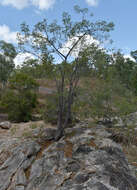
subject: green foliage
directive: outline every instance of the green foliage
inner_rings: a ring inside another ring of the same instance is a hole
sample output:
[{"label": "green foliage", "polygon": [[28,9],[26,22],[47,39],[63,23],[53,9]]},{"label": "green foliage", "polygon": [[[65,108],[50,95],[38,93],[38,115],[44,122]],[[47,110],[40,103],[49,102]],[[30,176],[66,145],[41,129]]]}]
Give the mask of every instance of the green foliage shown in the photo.
[{"label": "green foliage", "polygon": [[15,47],[10,43],[8,43],[4,41],[0,41],[0,48],[1,52],[3,55],[13,59],[16,57],[17,53]]},{"label": "green foliage", "polygon": [[30,120],[31,118],[31,114],[32,110],[36,105],[36,94],[34,94],[31,92],[24,92],[24,94],[18,93],[16,93],[12,90],[10,90],[6,92],[2,98],[2,103],[4,107],[5,107],[8,113],[8,116],[11,121],[16,121],[18,122],[25,121],[25,122]]},{"label": "green foliage", "polygon": [[17,72],[10,78],[9,83],[9,87],[12,89],[16,90],[20,92],[22,92],[30,90],[36,90],[38,86],[37,82],[30,76],[24,73],[20,72]]},{"label": "green foliage", "polygon": [[137,63],[137,50],[133,51],[131,51],[131,55],[135,60]]},{"label": "green foliage", "polygon": [[31,114],[37,103],[37,97],[36,92],[37,84],[34,79],[22,73],[17,73],[10,79],[9,84],[10,88],[2,95],[2,104],[3,106],[6,110],[8,114],[10,120],[19,122],[22,121],[29,121],[31,118]]},{"label": "green foliage", "polygon": [[41,60],[34,59],[30,59],[24,62],[19,70],[21,70],[21,72],[25,73],[35,78],[41,79],[39,78],[45,78],[50,77],[52,73],[55,66],[54,65],[52,62],[52,57],[50,56],[42,55],[43,57],[42,56]]},{"label": "green foliage", "polygon": [[108,81],[106,80],[95,78],[92,79],[88,78],[89,79],[85,81],[86,83],[82,87],[80,91],[79,92],[80,95],[76,105],[77,113],[77,115],[78,113],[80,118],[86,118],[91,117],[98,121],[100,118],[105,121],[109,121],[116,116],[120,117],[124,115],[127,115],[131,113],[136,111],[137,104],[137,100],[135,95],[129,90],[126,88],[115,79],[114,78]]},{"label": "green foliage", "polygon": [[0,82],[4,85],[7,81],[9,77],[15,66],[13,60],[17,54],[15,49],[13,45],[9,43],[3,42],[5,41],[0,41],[0,54],[1,52],[0,57]]},{"label": "green foliage", "polygon": [[46,123],[57,124],[58,112],[58,108],[57,95],[49,95],[51,96],[47,96],[46,100],[46,104],[43,114],[43,118]]},{"label": "green foliage", "polygon": [[[114,75],[116,75],[121,83],[127,88],[131,90],[136,96],[137,92],[137,64],[135,60],[134,62],[134,60],[128,59],[130,58],[125,59],[123,55],[119,52],[118,51],[115,55],[114,53],[113,67]],[[136,60],[136,50],[135,52],[131,52],[131,56],[132,55],[134,59]]]},{"label": "green foliage", "polygon": [[127,115],[131,113],[133,113],[137,111],[137,98],[133,93],[128,90],[126,90],[126,93],[128,94],[121,96],[123,97],[119,97],[115,103],[115,105],[117,108],[117,112],[119,115],[120,116]]},{"label": "green foliage", "polygon": [[104,49],[101,49],[98,45],[94,44],[92,44],[92,45],[86,48],[82,51],[79,54],[79,62],[81,62],[81,72],[86,74],[83,76],[92,76],[100,78],[106,78],[109,72],[108,69],[109,71],[110,64],[112,60],[112,57],[106,53]]},{"label": "green foliage", "polygon": [[[50,95],[46,97],[46,102],[43,114],[43,118],[46,123],[57,124],[58,118],[58,94],[56,93],[57,94]],[[74,123],[77,121],[76,117],[77,119],[76,111],[78,110],[75,110],[75,106],[73,104],[72,113],[71,121],[69,121],[69,125],[75,124]],[[65,117],[66,111],[67,108],[65,106],[63,116],[63,122],[65,121]]]}]

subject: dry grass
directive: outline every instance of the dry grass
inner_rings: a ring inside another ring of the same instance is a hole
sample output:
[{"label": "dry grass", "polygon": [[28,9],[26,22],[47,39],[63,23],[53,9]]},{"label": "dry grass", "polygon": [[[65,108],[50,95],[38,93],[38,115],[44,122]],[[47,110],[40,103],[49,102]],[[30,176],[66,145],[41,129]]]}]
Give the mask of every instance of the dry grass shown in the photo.
[{"label": "dry grass", "polygon": [[136,163],[136,167],[137,165],[137,146],[133,145],[131,145],[127,146],[123,145],[123,150],[127,157],[129,162],[129,163],[133,164],[131,163]]},{"label": "dry grass", "polygon": [[98,147],[92,139],[89,144],[89,146],[93,147],[98,148]]},{"label": "dry grass", "polygon": [[73,145],[70,141],[66,140],[65,148],[64,149],[64,153],[65,157],[70,158],[72,158],[73,149]]},{"label": "dry grass", "polygon": [[37,81],[40,86],[51,88],[55,88],[56,86],[55,81],[50,79],[38,79]]},{"label": "dry grass", "polygon": [[137,146],[137,131],[133,128],[135,127],[130,128],[132,127],[128,128],[129,127],[125,128],[117,128],[119,127],[115,128],[107,129],[108,132],[112,133],[112,134],[110,138],[116,142],[116,143],[120,143],[124,145],[133,145]]},{"label": "dry grass", "polygon": [[[132,131],[129,129],[125,130],[127,129],[122,129],[116,128],[118,129],[111,129],[110,131],[112,134],[111,138],[117,143],[120,143],[127,158],[129,163],[135,167],[137,168],[137,134],[133,127],[132,130]],[[136,175],[137,177],[137,172]]]},{"label": "dry grass", "polygon": [[3,150],[0,155],[0,167],[5,161],[6,160],[11,156],[11,152],[7,150]]},{"label": "dry grass", "polygon": [[51,141],[46,141],[40,144],[41,145],[41,149],[40,150],[36,156],[35,160],[37,160],[41,158],[42,158],[43,152],[44,150],[48,148],[52,143],[53,145],[53,142]]},{"label": "dry grass", "polygon": [[45,124],[44,121],[34,121],[36,122],[29,121],[31,122],[19,123],[12,123],[12,126],[10,130],[8,130],[0,129],[0,138],[14,137],[17,138],[27,138],[32,136],[33,129],[34,131],[37,128],[54,128],[57,126],[53,126],[50,124],[49,123]]},{"label": "dry grass", "polygon": [[[123,151],[125,154],[127,158],[129,163],[137,169],[137,150],[137,146],[133,145],[126,146],[124,145],[121,147],[123,147]],[[137,171],[136,169],[136,173],[135,174],[137,178]]]},{"label": "dry grass", "polygon": [[25,172],[25,176],[28,181],[30,176],[31,170],[31,166],[30,166],[23,172]]}]

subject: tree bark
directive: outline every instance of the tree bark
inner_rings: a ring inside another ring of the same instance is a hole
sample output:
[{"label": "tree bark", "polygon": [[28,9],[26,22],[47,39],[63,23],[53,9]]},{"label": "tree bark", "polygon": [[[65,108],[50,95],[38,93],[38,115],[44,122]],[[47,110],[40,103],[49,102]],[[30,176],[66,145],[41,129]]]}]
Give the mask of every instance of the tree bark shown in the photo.
[{"label": "tree bark", "polygon": [[56,141],[60,139],[63,135],[64,131],[63,124],[63,120],[64,104],[64,75],[65,75],[63,71],[61,70],[62,75],[60,84],[58,90],[59,97],[58,98],[58,119],[57,128],[57,132],[55,138]]}]

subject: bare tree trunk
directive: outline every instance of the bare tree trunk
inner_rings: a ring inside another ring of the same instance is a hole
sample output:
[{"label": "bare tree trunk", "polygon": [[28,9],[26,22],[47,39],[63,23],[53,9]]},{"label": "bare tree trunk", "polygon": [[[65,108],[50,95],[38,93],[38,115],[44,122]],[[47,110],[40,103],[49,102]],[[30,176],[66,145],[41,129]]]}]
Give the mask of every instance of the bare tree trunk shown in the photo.
[{"label": "bare tree trunk", "polygon": [[73,72],[70,78],[69,89],[68,97],[67,102],[67,111],[64,124],[64,128],[66,128],[69,122],[70,121],[72,120],[72,116],[71,113],[72,115],[72,110],[71,110],[74,99],[74,93],[76,89],[79,79],[79,75],[77,76],[78,69],[78,65],[76,65],[76,67]]},{"label": "bare tree trunk", "polygon": [[59,110],[58,117],[57,130],[56,137],[55,135],[55,140],[59,140],[63,135],[64,130],[63,127],[63,121],[62,114],[62,110]]},{"label": "bare tree trunk", "polygon": [[[55,139],[55,140],[59,140],[64,134],[64,130],[68,125],[69,121],[72,120],[71,110],[73,102],[74,94],[74,92],[77,86],[79,79],[78,68],[78,64],[77,64],[69,79],[69,90],[67,100],[65,103],[64,91],[65,81],[65,71],[61,69],[60,68],[61,75],[61,79],[58,90],[59,97],[58,98],[59,102],[58,103],[58,118],[57,129],[57,133]],[[67,111],[66,112],[66,113],[63,112]],[[66,110],[64,109],[67,108]],[[64,120],[65,118],[65,122]],[[66,63],[66,60],[65,61]]]},{"label": "bare tree trunk", "polygon": [[67,111],[64,124],[64,128],[66,128],[70,120],[71,122],[72,118],[71,113],[71,108],[73,101],[73,85],[74,84],[70,83],[68,96],[67,103],[67,110],[65,111]]},{"label": "bare tree trunk", "polygon": [[57,127],[57,131],[56,135],[55,140],[59,140],[63,135],[64,131],[63,124],[63,119],[64,105],[64,72],[60,71],[62,72],[62,75],[61,82],[58,89],[59,98],[58,96],[58,120]]}]

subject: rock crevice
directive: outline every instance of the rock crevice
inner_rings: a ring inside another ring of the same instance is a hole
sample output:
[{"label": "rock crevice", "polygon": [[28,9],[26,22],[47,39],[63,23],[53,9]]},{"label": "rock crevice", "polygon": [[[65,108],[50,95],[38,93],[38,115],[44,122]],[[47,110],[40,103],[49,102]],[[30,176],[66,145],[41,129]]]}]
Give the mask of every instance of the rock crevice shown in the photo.
[{"label": "rock crevice", "polygon": [[[5,156],[3,161],[0,166],[0,190],[70,190],[137,190],[137,180],[130,169],[128,162],[122,150],[122,147],[109,138],[112,135],[106,131],[105,127],[101,125],[96,127],[89,127],[88,124],[82,123],[72,128],[65,129],[65,136],[57,142],[50,141],[51,139],[46,133],[45,139],[41,137],[42,143],[31,140],[18,141],[15,146],[9,150],[9,149],[4,140],[1,142],[0,151],[1,151],[0,160],[3,151],[8,151],[7,158]],[[15,144],[12,141],[10,138],[9,144]]]}]

